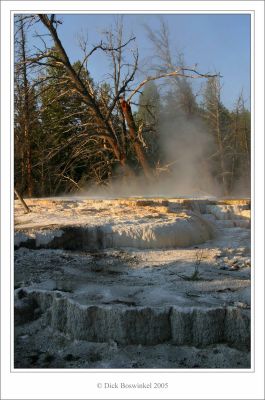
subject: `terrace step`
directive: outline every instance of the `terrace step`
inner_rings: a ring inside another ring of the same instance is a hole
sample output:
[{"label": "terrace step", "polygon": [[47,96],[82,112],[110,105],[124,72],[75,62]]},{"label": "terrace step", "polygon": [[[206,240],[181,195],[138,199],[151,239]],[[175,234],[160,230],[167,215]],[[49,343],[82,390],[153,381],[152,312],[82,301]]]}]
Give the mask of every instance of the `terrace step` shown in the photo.
[{"label": "terrace step", "polygon": [[[250,310],[234,307],[179,307],[175,305],[162,307],[142,306],[132,306],[125,303],[104,305],[81,304],[57,291],[24,291],[24,300],[28,311],[30,303],[33,311],[26,313],[29,317],[27,322],[39,315],[36,311],[46,314],[46,324],[55,330],[68,335],[75,340],[82,340],[98,342],[107,342],[111,340],[123,345],[137,344],[152,345],[167,342],[178,345],[204,346],[217,343],[225,343],[235,347],[249,349],[250,345]],[[18,325],[25,322],[19,319],[19,314],[23,313],[22,305],[15,307],[15,319]]]}]

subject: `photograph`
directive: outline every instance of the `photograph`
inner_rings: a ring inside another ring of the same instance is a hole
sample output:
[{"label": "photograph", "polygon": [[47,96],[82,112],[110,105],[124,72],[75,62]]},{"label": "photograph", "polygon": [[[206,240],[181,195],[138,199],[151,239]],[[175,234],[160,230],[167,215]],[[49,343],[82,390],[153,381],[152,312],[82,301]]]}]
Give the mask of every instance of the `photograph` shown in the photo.
[{"label": "photograph", "polygon": [[17,13],[13,13],[13,89],[14,269],[13,274],[14,328],[14,369],[110,370],[173,369],[184,370],[247,370],[251,368],[251,320],[253,313],[251,301],[252,264],[251,241],[251,174],[253,133],[251,127],[251,15],[247,13],[77,13]]}]

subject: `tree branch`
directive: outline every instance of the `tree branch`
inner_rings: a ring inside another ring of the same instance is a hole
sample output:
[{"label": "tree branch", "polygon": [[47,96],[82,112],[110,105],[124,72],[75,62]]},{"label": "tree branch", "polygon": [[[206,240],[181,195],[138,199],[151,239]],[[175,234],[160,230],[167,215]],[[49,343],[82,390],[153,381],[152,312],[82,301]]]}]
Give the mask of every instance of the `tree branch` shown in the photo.
[{"label": "tree branch", "polygon": [[[170,73],[163,73],[153,77],[148,77],[137,86],[130,95],[127,100],[127,102],[130,102],[132,98],[146,83],[163,78],[174,76],[178,77],[193,78],[191,79],[202,78],[209,78],[220,77],[219,73],[214,75],[206,74],[202,74],[195,70],[196,69],[184,68],[181,67]],[[193,75],[185,73],[187,72],[185,71],[191,72],[194,74]]]}]

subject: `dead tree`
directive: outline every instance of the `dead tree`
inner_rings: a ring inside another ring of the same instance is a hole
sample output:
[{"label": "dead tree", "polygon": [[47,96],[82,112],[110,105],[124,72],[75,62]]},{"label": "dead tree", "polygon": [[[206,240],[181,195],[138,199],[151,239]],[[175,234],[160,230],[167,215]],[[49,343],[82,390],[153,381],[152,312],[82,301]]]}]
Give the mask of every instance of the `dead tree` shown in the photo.
[{"label": "dead tree", "polygon": [[250,115],[249,111],[245,108],[245,104],[242,91],[236,102],[234,110],[232,116],[232,129],[231,142],[230,146],[232,155],[231,176],[231,186],[232,188],[238,179],[248,187],[250,186],[250,171],[251,167],[250,150]]},{"label": "dead tree", "polygon": [[[168,73],[174,70],[176,65],[185,69],[185,63],[183,55],[176,49],[174,54],[172,54],[170,43],[170,33],[167,25],[163,19],[160,20],[160,30],[155,31],[147,25],[145,26],[148,37],[155,51],[156,57],[155,56],[156,64],[149,66],[152,70],[157,71],[158,74],[164,73]],[[196,98],[193,93],[191,84],[186,77],[182,77],[176,74],[171,78],[170,85],[173,81],[180,108],[188,117],[194,115],[197,109]]]},{"label": "dead tree", "polygon": [[144,174],[148,179],[152,179],[154,176],[152,171],[146,159],[143,149],[142,143],[139,139],[139,135],[137,134],[137,130],[134,119],[132,114],[131,107],[128,101],[127,101],[122,97],[121,97],[120,101],[123,113],[128,126],[130,139],[133,145],[136,156],[142,166]]},{"label": "dead tree", "polygon": [[[33,60],[29,61],[42,64],[44,59],[51,59],[53,62],[53,66],[59,65],[64,67],[73,89],[81,97],[83,102],[88,106],[88,108],[93,110],[95,120],[98,126],[98,131],[94,133],[94,135],[103,139],[109,144],[118,162],[126,169],[126,161],[124,153],[117,138],[116,134],[110,122],[111,112],[108,113],[108,115],[104,115],[94,93],[86,85],[78,73],[76,72],[71,64],[67,54],[58,36],[57,29],[56,30],[57,22],[54,15],[49,16],[44,14],[39,14],[39,18],[43,24],[48,30],[54,42],[56,50],[58,55],[52,55],[49,51],[41,54]],[[98,49],[105,51],[112,50],[105,47],[102,42],[99,45],[95,47],[86,55],[85,59],[87,59]],[[110,111],[114,110],[118,98],[113,101]]]},{"label": "dead tree", "polygon": [[[129,67],[125,78],[121,78],[121,67],[122,63],[121,50],[136,38],[131,38],[123,43],[121,34],[118,38],[118,43],[114,42],[112,36],[108,45],[101,42],[91,50],[86,52],[79,71],[75,70],[70,62],[69,58],[58,35],[57,28],[59,22],[54,15],[38,14],[39,19],[48,31],[53,41],[56,52],[48,48],[43,40],[45,48],[26,61],[45,67],[60,68],[64,70],[65,74],[64,84],[67,90],[78,95],[87,108],[89,114],[93,115],[94,125],[89,132],[90,137],[101,139],[103,146],[107,145],[113,153],[116,160],[123,168],[127,175],[129,170],[127,159],[127,149],[128,145],[132,145],[136,157],[141,167],[146,178],[150,179],[153,175],[137,133],[135,124],[131,110],[130,103],[132,98],[144,85],[148,81],[172,76],[183,77],[200,78],[205,76],[192,69],[178,68],[171,72],[164,74],[159,74],[154,77],[150,77],[144,80],[136,89],[132,90],[129,86],[133,80],[138,67],[138,51],[134,56],[134,63]],[[80,72],[85,63],[97,49],[112,56],[114,68],[114,80],[115,84],[113,97],[110,103],[104,106],[97,96],[90,84],[82,79]],[[117,131],[116,116],[114,113],[118,110],[122,119],[122,135]],[[131,92],[131,94],[126,99],[126,93]],[[122,101],[120,101],[123,96],[125,97]]]},{"label": "dead tree", "polygon": [[14,192],[18,199],[21,203],[24,209],[25,213],[29,213],[30,211],[29,207],[28,207],[23,198],[20,194],[16,189],[17,188],[14,188]]},{"label": "dead tree", "polygon": [[216,144],[217,150],[216,154],[218,161],[219,166],[218,171],[218,175],[219,179],[222,183],[223,193],[226,197],[229,193],[229,178],[231,174],[231,171],[229,171],[228,164],[226,158],[227,143],[229,142],[228,138],[229,132],[224,130],[221,122],[223,109],[220,98],[221,94],[221,90],[220,81],[217,77],[213,77],[208,80],[204,94],[205,110],[205,117],[214,136]]},{"label": "dead tree", "polygon": [[30,113],[31,105],[31,91],[28,75],[26,59],[27,59],[26,50],[26,36],[23,18],[21,17],[18,21],[18,29],[16,33],[16,43],[19,60],[16,64],[17,69],[16,72],[17,94],[20,98],[20,106],[21,106],[19,119],[22,137],[21,140],[23,142],[20,150],[22,153],[21,160],[23,165],[21,167],[22,175],[26,177],[26,183],[28,196],[31,197],[33,194],[32,160],[31,139],[31,117]]}]

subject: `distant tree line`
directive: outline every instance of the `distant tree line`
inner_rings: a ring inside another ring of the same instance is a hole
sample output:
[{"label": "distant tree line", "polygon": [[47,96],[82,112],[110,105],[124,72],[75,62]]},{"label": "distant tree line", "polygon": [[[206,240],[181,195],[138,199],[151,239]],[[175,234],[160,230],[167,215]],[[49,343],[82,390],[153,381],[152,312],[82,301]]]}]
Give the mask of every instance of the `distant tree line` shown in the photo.
[{"label": "distant tree line", "polygon": [[[163,145],[170,125],[174,126],[177,139],[179,124],[186,121],[200,127],[209,137],[211,144],[200,161],[202,174],[207,172],[222,189],[222,195],[230,195],[235,190],[238,183],[243,180],[246,190],[250,185],[250,113],[245,106],[243,95],[239,95],[233,110],[229,110],[221,103],[221,78],[217,75],[202,75],[192,68],[186,68],[182,56],[172,59],[166,25],[162,22],[160,33],[154,33],[146,28],[157,56],[154,65],[149,67],[153,74],[138,86],[134,84],[135,75],[138,71],[138,50],[129,46],[134,45],[134,36],[124,41],[122,23],[117,23],[111,32],[107,32],[104,39],[90,50],[88,41],[83,39],[80,44],[84,54],[83,59],[72,64],[59,37],[58,28],[61,22],[53,15],[42,14],[37,16],[15,16],[14,139],[15,152],[14,156],[15,188],[26,197],[55,195],[74,192],[95,185],[107,185],[114,180],[125,180],[143,174],[146,179],[155,181],[161,174],[168,175],[177,161],[168,156]],[[89,71],[88,62],[95,51],[102,51],[108,56],[111,67],[109,82],[95,82]],[[29,25],[40,23],[45,27],[50,41],[46,41],[46,35],[40,36],[42,49],[28,49]],[[204,78],[203,89],[199,97],[194,93],[192,78]]]}]

